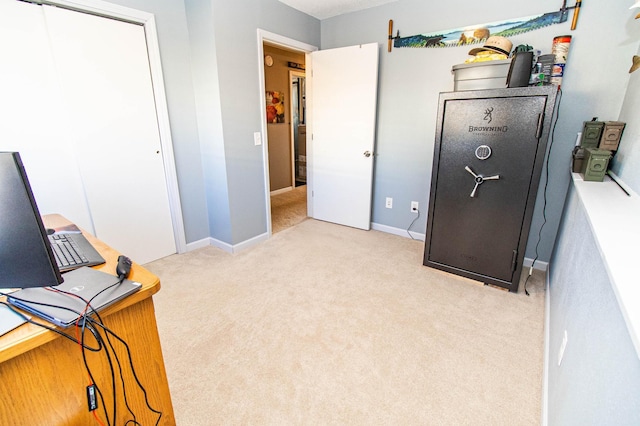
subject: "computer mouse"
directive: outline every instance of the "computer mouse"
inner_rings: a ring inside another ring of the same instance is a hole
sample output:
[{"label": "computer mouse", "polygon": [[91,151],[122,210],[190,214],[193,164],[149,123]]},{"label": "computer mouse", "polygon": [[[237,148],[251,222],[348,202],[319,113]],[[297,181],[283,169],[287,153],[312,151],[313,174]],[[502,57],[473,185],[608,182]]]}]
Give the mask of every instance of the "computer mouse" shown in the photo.
[{"label": "computer mouse", "polygon": [[55,229],[47,228],[46,231],[47,235],[51,235],[55,233]]},{"label": "computer mouse", "polygon": [[118,257],[118,261],[116,271],[118,278],[123,279],[127,278],[129,276],[132,264],[132,262],[127,256],[121,255]]}]

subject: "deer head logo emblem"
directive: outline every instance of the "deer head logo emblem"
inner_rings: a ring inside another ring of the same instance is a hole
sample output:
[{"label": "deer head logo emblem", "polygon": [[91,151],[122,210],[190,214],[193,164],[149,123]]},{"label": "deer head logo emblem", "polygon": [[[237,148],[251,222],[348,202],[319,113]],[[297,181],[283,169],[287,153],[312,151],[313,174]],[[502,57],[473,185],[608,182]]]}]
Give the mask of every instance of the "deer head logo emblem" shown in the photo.
[{"label": "deer head logo emblem", "polygon": [[484,120],[488,122],[489,123],[491,123],[492,119],[492,113],[494,109],[495,108],[491,107],[485,110],[485,113]]}]

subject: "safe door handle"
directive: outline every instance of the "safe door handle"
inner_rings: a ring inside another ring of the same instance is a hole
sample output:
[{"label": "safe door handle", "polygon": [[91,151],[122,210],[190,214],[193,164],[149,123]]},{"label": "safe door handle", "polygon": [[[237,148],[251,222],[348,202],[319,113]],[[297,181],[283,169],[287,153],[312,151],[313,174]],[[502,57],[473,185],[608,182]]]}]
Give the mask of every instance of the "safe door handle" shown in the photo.
[{"label": "safe door handle", "polygon": [[479,185],[483,183],[486,180],[498,180],[501,176],[497,175],[486,177],[480,176],[482,175],[477,175],[469,166],[465,166],[465,170],[471,174],[474,177],[475,185],[470,195],[470,197],[475,197],[475,195]]}]

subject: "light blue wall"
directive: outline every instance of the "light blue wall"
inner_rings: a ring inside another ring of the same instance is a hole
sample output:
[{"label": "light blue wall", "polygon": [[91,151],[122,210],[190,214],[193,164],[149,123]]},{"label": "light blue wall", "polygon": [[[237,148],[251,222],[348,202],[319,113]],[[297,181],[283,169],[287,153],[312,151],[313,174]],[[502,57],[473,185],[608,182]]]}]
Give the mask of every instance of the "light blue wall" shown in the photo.
[{"label": "light blue wall", "polygon": [[[256,29],[260,28],[306,43],[328,48],[378,41],[381,47],[378,120],[372,220],[376,223],[405,230],[415,217],[409,212],[410,200],[420,201],[422,215],[411,230],[424,232],[430,182],[438,92],[453,90],[452,65],[462,63],[467,57],[468,48],[428,49],[396,49],[390,54],[386,53],[387,26],[390,18],[404,36],[478,23],[529,15],[559,9],[557,0],[526,3],[492,0],[472,9],[468,1],[456,0],[431,4],[418,0],[400,0],[390,4],[321,21],[294,10],[275,0],[243,0],[231,2],[220,0],[113,0],[118,4],[154,13],[157,25],[187,240],[192,242],[209,237],[231,244],[241,243],[266,232],[263,148],[253,146],[253,132],[261,130],[262,110],[259,97]],[[569,179],[570,152],[583,121],[595,116],[608,120],[617,118],[624,97],[631,57],[638,49],[640,27],[625,3],[594,1],[583,5],[577,31],[570,32],[568,23],[513,37],[514,44],[527,43],[549,52],[553,36],[570,33],[573,37],[563,88],[564,93],[550,164],[547,217],[539,252],[539,260],[549,261]],[[542,198],[539,194],[526,256],[532,259],[538,230],[542,221]],[[384,198],[394,197],[394,209],[384,209]]]},{"label": "light blue wall", "polygon": [[[258,57],[257,28],[317,46],[320,41],[320,21],[293,9],[276,0],[210,0],[213,7],[213,27],[215,34],[218,82],[220,93],[219,98],[222,122],[231,225],[231,244],[237,244],[267,232],[265,204],[265,194],[263,146],[254,146],[253,132],[261,131],[263,107],[260,102],[258,74],[263,61]],[[190,0],[189,4],[198,2]]]},{"label": "light blue wall", "polygon": [[[406,229],[414,218],[408,209],[412,200],[419,201],[423,213],[411,230],[425,232],[435,132],[438,92],[454,90],[451,67],[467,60],[469,47],[458,47],[442,49],[394,49],[392,53],[386,53],[388,19],[394,19],[394,30],[400,30],[401,37],[558,10],[562,2],[551,0],[524,3],[504,0],[488,0],[481,4],[460,0],[441,2],[425,2],[421,0],[401,0],[386,5],[322,21],[322,49],[377,41],[381,47],[378,119],[373,208],[373,222],[392,227]],[[550,54],[553,37],[570,33],[573,37],[562,87],[564,92],[551,156],[546,226],[543,231],[538,260],[547,262],[550,258],[569,180],[570,153],[584,121],[596,116],[613,121],[618,117],[627,82],[631,56],[636,52],[640,38],[640,28],[625,2],[586,1],[580,14],[577,30],[570,32],[570,22],[512,37],[513,45],[528,44]],[[542,190],[546,181],[543,173],[526,256],[534,259],[538,232],[542,222]],[[394,209],[386,209],[383,204],[386,197],[394,197]]]},{"label": "light blue wall", "polygon": [[[548,342],[549,360],[547,382],[547,419],[549,425],[640,425],[640,362],[612,287],[603,258],[587,218],[587,211],[571,184],[549,272],[549,331]],[[611,117],[628,123],[619,150],[615,157],[614,169],[624,181],[638,193],[640,186],[640,115],[640,71],[631,75],[619,117]],[[558,367],[557,358],[565,329],[568,334],[568,343],[562,364]],[[633,23],[640,27],[640,22]]]},{"label": "light blue wall", "polygon": [[[187,244],[213,236],[222,241],[231,242],[231,231],[224,151],[221,127],[219,100],[211,102],[211,98],[217,96],[214,34],[210,10],[196,8],[195,6],[207,7],[207,2],[164,0],[157,1],[143,0],[115,0],[111,2],[154,14],[156,21],[175,157]],[[191,6],[192,13],[187,17],[187,6]]]},{"label": "light blue wall", "polygon": [[202,168],[200,164],[202,155],[199,141],[193,85],[188,31],[184,3],[176,0],[109,0],[112,3],[151,13],[155,16],[169,115],[174,153],[187,243],[209,237],[205,183]]},{"label": "light blue wall", "polygon": [[216,40],[213,22],[213,14],[211,2],[195,0],[185,0],[190,39],[192,72],[196,103],[200,145],[202,154],[199,162],[193,164],[194,167],[201,165],[203,171],[208,211],[208,220],[210,235],[223,242],[231,243],[231,224],[226,162],[220,101],[220,90],[218,74]]},{"label": "light blue wall", "polygon": [[[548,395],[547,419],[550,426],[591,425],[640,425],[640,362],[630,337],[604,264],[586,216],[585,209],[574,190],[570,188],[567,204],[558,236],[558,240],[550,266],[549,281],[550,285]],[[568,340],[562,363],[558,366],[558,356],[565,329],[567,330]]]},{"label": "light blue wall", "polygon": [[261,130],[263,109],[260,103],[258,68],[261,64],[257,56],[257,28],[262,29],[313,45],[320,45],[320,21],[293,9],[276,0],[112,0],[113,3],[152,13],[156,18],[159,41],[185,226],[187,244],[211,237],[227,244],[234,245],[266,233],[265,191],[262,147],[253,146],[253,133]]}]

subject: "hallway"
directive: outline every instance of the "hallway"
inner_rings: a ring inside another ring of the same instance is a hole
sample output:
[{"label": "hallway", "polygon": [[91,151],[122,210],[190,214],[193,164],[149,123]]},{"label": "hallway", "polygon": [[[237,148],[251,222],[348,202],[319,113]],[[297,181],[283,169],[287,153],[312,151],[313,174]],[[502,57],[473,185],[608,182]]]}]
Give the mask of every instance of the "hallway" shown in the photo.
[{"label": "hallway", "polygon": [[272,234],[276,233],[300,223],[307,218],[307,198],[306,194],[307,188],[306,184],[294,188],[293,190],[271,196]]}]

